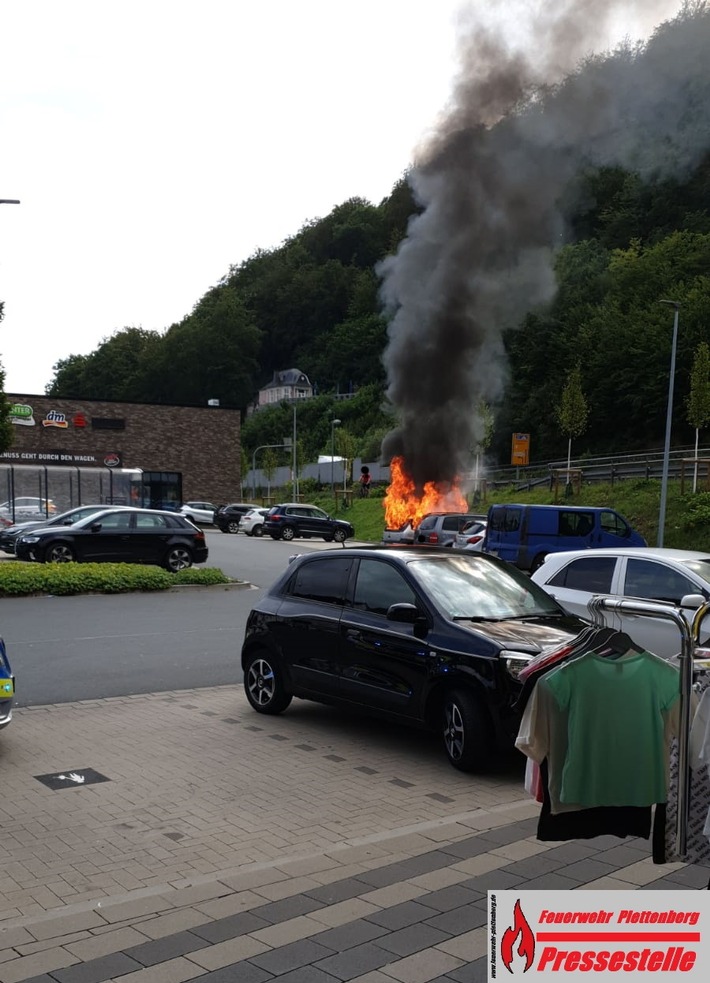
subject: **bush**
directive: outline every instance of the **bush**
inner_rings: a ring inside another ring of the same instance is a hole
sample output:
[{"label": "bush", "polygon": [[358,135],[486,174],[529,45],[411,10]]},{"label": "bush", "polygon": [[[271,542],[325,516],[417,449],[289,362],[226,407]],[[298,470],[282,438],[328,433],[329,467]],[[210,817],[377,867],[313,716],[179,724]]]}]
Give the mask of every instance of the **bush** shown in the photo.
[{"label": "bush", "polygon": [[118,563],[83,563],[49,564],[24,563],[18,562],[0,564],[0,596],[16,596],[38,594],[69,595],[89,593],[116,593],[165,590],[176,585],[195,584],[211,585],[230,583],[230,579],[220,570],[212,568],[200,569],[191,568],[172,575],[158,566]]}]

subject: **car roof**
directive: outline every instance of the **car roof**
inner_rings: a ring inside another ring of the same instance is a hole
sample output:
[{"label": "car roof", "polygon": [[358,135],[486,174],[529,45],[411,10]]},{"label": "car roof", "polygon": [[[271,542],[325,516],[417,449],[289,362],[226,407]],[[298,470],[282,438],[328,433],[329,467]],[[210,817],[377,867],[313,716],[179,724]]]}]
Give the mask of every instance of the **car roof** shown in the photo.
[{"label": "car roof", "polygon": [[570,551],[562,551],[549,554],[545,561],[545,565],[549,562],[567,560],[579,557],[587,557],[591,554],[604,556],[621,557],[627,556],[631,557],[652,558],[681,561],[696,560],[710,560],[710,552],[693,551],[680,549],[651,547],[612,547],[608,548],[589,549]]},{"label": "car roof", "polygon": [[464,556],[474,559],[483,558],[485,562],[499,564],[505,562],[489,554],[477,553],[441,546],[425,544],[412,544],[392,543],[390,544],[365,544],[360,546],[344,547],[314,551],[295,555],[299,558],[311,557],[315,559],[328,555],[360,557],[365,556],[395,556],[407,560],[414,558],[429,558],[433,556],[448,557],[455,556],[459,557]]}]

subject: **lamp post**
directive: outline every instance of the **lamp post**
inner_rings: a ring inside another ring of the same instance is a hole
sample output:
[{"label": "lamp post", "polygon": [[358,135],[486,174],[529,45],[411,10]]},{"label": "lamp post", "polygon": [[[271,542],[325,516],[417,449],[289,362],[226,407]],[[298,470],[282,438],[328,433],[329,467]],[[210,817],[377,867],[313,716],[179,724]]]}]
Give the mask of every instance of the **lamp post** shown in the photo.
[{"label": "lamp post", "polygon": [[[341,419],[332,419],[331,422],[331,489],[334,500],[335,498],[334,466],[334,437],[335,427],[341,424]],[[337,507],[337,501],[336,503],[336,509]]]},{"label": "lamp post", "polygon": [[675,369],[679,314],[680,303],[669,300],[661,300],[659,303],[672,307],[674,311],[674,316],[668,398],[661,489],[657,543],[659,548],[664,546],[664,534],[670,449]]},{"label": "lamp post", "polygon": [[0,199],[0,204],[20,204],[20,200],[8,199]]}]

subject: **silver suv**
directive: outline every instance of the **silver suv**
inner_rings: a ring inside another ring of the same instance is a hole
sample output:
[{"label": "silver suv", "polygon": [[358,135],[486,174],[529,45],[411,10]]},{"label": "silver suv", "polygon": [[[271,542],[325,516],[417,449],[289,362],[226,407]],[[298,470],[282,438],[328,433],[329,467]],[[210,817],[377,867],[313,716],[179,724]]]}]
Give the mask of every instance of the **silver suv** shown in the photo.
[{"label": "silver suv", "polygon": [[414,542],[442,546],[454,546],[456,535],[461,532],[465,525],[474,520],[486,520],[486,515],[458,513],[432,513],[425,516],[415,531]]}]

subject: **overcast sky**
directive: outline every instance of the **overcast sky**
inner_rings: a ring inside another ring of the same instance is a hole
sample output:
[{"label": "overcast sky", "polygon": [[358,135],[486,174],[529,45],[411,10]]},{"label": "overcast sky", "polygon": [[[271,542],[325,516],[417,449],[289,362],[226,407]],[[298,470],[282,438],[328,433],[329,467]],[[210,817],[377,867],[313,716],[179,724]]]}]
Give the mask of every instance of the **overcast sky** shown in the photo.
[{"label": "overcast sky", "polygon": [[362,196],[378,204],[412,161],[413,150],[446,104],[455,68],[456,15],[459,0],[79,0],[0,0],[0,197],[21,199],[21,205],[0,205],[0,300],[5,300],[5,319],[0,328],[0,359],[5,369],[7,393],[42,393],[59,358],[93,351],[104,336],[133,325],[162,331],[186,315],[208,288],[258,248],[270,248],[349,197]]}]

